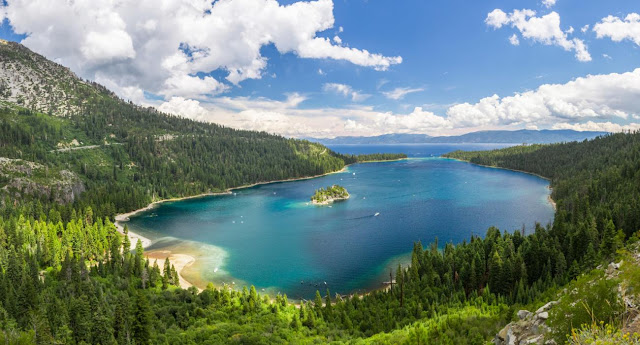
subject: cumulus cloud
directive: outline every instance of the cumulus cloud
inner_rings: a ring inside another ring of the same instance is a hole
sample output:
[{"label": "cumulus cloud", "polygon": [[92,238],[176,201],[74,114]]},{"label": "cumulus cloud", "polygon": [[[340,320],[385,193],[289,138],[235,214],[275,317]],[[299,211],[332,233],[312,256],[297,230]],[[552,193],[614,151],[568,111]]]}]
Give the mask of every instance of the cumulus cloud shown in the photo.
[{"label": "cumulus cloud", "polygon": [[501,98],[497,95],[485,98],[474,104],[465,103],[453,106],[447,110],[448,120],[458,126],[519,125],[526,124],[551,125],[555,123],[584,121],[592,119],[627,119],[631,115],[637,115],[640,108],[640,68],[631,72],[602,75],[590,75],[576,79],[565,84],[546,84],[541,86],[536,90],[519,93],[511,96]]},{"label": "cumulus cloud", "polygon": [[546,7],[548,8],[552,7],[556,4],[556,0],[542,0],[542,4]]},{"label": "cumulus cloud", "polygon": [[365,100],[371,96],[371,95],[361,93],[360,91],[356,91],[350,86],[345,84],[335,83],[325,83],[323,86],[323,90],[326,92],[332,92],[337,93],[350,98],[355,102],[359,102]]},{"label": "cumulus cloud", "polygon": [[206,121],[209,111],[200,105],[199,101],[190,99],[186,99],[182,97],[172,97],[169,101],[162,103],[158,108],[158,110],[167,113],[181,116],[195,120],[202,121]]},{"label": "cumulus cloud", "polygon": [[399,100],[404,98],[407,94],[424,91],[424,89],[422,88],[418,88],[400,87],[386,92],[382,92],[385,96],[386,97],[393,100]]},{"label": "cumulus cloud", "polygon": [[608,122],[597,122],[589,121],[585,123],[561,123],[557,124],[552,127],[554,129],[569,129],[579,131],[599,131],[612,132],[635,131],[640,130],[640,123],[630,123],[625,125],[621,125],[616,123]]},{"label": "cumulus cloud", "polygon": [[444,129],[451,128],[451,124],[448,120],[429,111],[425,111],[420,107],[416,107],[412,112],[406,115],[400,115],[389,113],[381,113],[376,115],[373,120],[374,126],[378,129],[393,128],[398,132],[405,132],[410,131],[416,133],[420,133],[431,132]]},{"label": "cumulus cloud", "polygon": [[303,1],[281,6],[276,0],[180,0],[159,2],[155,0],[123,1],[104,0],[80,1],[10,0],[0,13],[5,13],[16,33],[29,35],[21,43],[34,50],[69,67],[85,78],[96,79],[96,74],[109,75],[111,81],[122,88],[135,86],[170,99],[175,96],[200,99],[204,96],[219,94],[228,89],[229,85],[208,75],[213,71],[226,71],[226,82],[238,84],[247,79],[260,79],[266,71],[267,59],[260,53],[263,46],[273,44],[280,53],[292,53],[304,58],[344,60],[360,66],[383,70],[402,62],[401,56],[388,57],[361,49],[342,46],[339,37],[334,42],[317,34],[334,27],[333,0]]},{"label": "cumulus cloud", "polygon": [[594,25],[593,29],[596,33],[597,38],[603,38],[608,37],[615,42],[619,42],[623,40],[632,40],[635,44],[640,46],[640,14],[636,13],[630,13],[623,19],[610,15],[604,18],[598,23]]},{"label": "cumulus cloud", "polygon": [[558,13],[553,12],[538,18],[535,11],[527,9],[517,10],[508,14],[499,9],[495,9],[486,16],[485,23],[489,26],[498,29],[508,24],[521,32],[523,38],[546,45],[552,45],[562,47],[565,51],[574,51],[576,59],[584,62],[592,60],[584,41],[576,38],[570,39],[567,37],[574,31],[571,27],[565,33],[560,27],[560,17]]},{"label": "cumulus cloud", "polygon": [[510,36],[509,41],[512,45],[517,46],[521,43],[520,42],[518,36],[516,34],[512,34],[514,35]]},{"label": "cumulus cloud", "polygon": [[[586,76],[561,84],[544,84],[533,90],[504,97],[495,95],[481,99],[474,103],[416,107],[408,113],[381,111],[372,106],[356,105],[340,108],[329,107],[323,108],[299,107],[308,97],[297,93],[286,94],[282,100],[246,97],[217,97],[201,102],[176,96],[159,106],[160,110],[204,121],[210,121],[237,128],[267,131],[293,137],[331,137],[339,135],[375,135],[391,133],[424,133],[432,135],[459,134],[477,130],[496,129],[547,128],[560,129],[617,131],[638,129],[640,117],[640,68],[630,72]],[[334,83],[327,86],[327,91],[338,93],[351,98],[353,90],[347,85]]]}]

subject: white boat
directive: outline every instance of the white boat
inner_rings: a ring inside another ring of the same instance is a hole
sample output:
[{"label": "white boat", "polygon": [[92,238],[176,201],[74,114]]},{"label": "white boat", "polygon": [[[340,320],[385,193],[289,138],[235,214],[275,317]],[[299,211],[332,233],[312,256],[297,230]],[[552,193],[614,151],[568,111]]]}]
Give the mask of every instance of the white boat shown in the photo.
[{"label": "white boat", "polygon": [[355,173],[351,174],[355,176],[357,174],[354,172]]},{"label": "white boat", "polygon": [[381,213],[377,212],[373,215],[375,216],[379,216],[380,214]]},{"label": "white boat", "polygon": [[215,273],[217,272],[219,268],[217,266],[214,270],[214,274]]}]

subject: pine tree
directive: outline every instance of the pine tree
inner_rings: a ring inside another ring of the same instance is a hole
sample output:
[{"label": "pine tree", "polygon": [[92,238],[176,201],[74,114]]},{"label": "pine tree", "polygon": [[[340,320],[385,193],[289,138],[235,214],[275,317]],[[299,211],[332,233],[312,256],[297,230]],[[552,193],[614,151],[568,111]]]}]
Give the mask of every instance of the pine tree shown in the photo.
[{"label": "pine tree", "polygon": [[144,291],[138,290],[136,298],[133,313],[133,317],[132,332],[135,343],[140,345],[145,344],[151,344],[151,327],[150,306]]},{"label": "pine tree", "polygon": [[327,287],[325,299],[325,319],[331,319],[331,318],[333,314],[331,299],[330,291]]},{"label": "pine tree", "polygon": [[321,316],[322,314],[322,309],[323,303],[321,295],[317,289],[315,296],[314,304],[314,308],[315,312],[318,316]]},{"label": "pine tree", "polygon": [[124,232],[123,240],[122,245],[122,253],[125,254],[130,252],[131,250],[131,244],[130,239],[128,234],[129,234],[128,226],[125,224],[123,232]]},{"label": "pine tree", "polygon": [[489,285],[494,293],[498,294],[503,292],[502,288],[503,286],[501,279],[502,277],[502,260],[498,253],[497,249],[493,254],[489,262]]},{"label": "pine tree", "polygon": [[143,254],[144,256],[144,250],[141,242],[139,238],[136,244],[134,263],[134,274],[137,276],[141,277],[142,272],[144,267]]}]

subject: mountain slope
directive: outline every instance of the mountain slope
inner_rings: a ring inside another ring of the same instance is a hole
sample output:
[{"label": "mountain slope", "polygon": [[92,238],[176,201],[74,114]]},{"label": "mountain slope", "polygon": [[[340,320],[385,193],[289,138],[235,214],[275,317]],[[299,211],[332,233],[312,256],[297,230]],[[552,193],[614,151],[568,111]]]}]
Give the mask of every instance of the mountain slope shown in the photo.
[{"label": "mountain slope", "polygon": [[93,98],[106,91],[98,88],[96,84],[89,83],[80,79],[66,67],[51,62],[44,57],[31,51],[18,43],[0,40],[0,97],[4,100],[41,113],[66,116],[80,112],[83,106]]},{"label": "mountain slope", "polygon": [[432,137],[422,134],[391,134],[369,137],[356,137],[350,136],[338,137],[331,139],[317,139],[309,138],[309,140],[321,143],[325,145],[350,144],[408,144],[431,143],[526,143],[530,144],[535,143],[553,143],[562,142],[581,141],[590,139],[607,134],[607,132],[592,132],[588,131],[582,132],[570,130],[518,130],[514,131],[500,130],[495,130],[491,131],[479,131],[457,136],[446,136]]},{"label": "mountain slope", "polygon": [[[17,43],[1,42],[0,48],[0,156],[46,166],[47,171],[58,174],[65,169],[80,178],[88,192],[81,195],[67,195],[60,199],[73,201],[73,204],[50,204],[52,186],[40,183],[40,192],[17,191],[21,202],[38,201],[43,205],[54,208],[69,216],[72,208],[92,206],[96,215],[112,217],[115,213],[129,211],[143,206],[156,199],[220,191],[233,187],[260,182],[316,175],[338,170],[355,158],[341,156],[319,144],[257,132],[237,130],[208,123],[203,123],[161,113],[151,108],[142,108],[118,99],[112,92],[97,84],[83,81],[66,68],[48,60]],[[2,179],[7,184],[19,177],[8,175]],[[79,151],[65,148],[85,148]],[[39,189],[32,185],[31,191]]]}]

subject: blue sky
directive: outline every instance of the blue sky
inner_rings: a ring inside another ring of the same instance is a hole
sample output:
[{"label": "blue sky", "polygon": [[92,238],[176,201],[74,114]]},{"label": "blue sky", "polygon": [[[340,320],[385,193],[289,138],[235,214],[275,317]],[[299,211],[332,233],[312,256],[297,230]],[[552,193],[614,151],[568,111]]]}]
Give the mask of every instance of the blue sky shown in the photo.
[{"label": "blue sky", "polygon": [[[252,0],[222,0],[215,4],[194,0],[176,1],[176,8],[150,11],[151,0],[131,2],[115,7],[105,0],[78,5],[51,6],[52,1],[40,0],[8,1],[0,38],[21,41],[33,50],[70,67],[81,76],[101,82],[125,98],[188,117],[251,129],[259,129],[291,136],[374,135],[393,132],[445,135],[485,129],[554,128],[621,130],[639,128],[640,69],[640,20],[632,15],[640,12],[637,0],[603,1],[557,0],[555,4],[533,1],[405,0],[401,1],[345,0],[310,2],[308,8],[297,8],[298,1]],[[203,8],[211,20],[190,19],[190,7]],[[161,25],[182,11],[186,14],[167,27]],[[504,14],[498,23],[487,20],[490,13]],[[316,38],[327,38],[322,47],[308,45]],[[251,10],[263,6],[270,17]],[[588,58],[577,56],[581,43]],[[514,11],[531,10],[519,18]],[[196,50],[179,50],[180,43]],[[74,17],[79,13],[85,13],[88,20]],[[554,23],[551,14],[560,19],[559,26]],[[235,19],[241,12],[248,18]],[[413,91],[401,96],[402,89]],[[377,56],[365,56],[365,50]],[[201,61],[197,52],[205,52]],[[231,77],[230,70],[240,71]]]},{"label": "blue sky", "polygon": [[[563,30],[572,26],[577,30],[587,24],[591,25],[610,14],[623,16],[633,11],[640,12],[640,4],[636,1],[559,1],[553,8],[547,9],[538,1],[518,1],[516,8],[513,1],[464,1],[460,0],[432,1],[334,1],[336,24],[344,28],[344,32],[339,34],[343,41],[354,47],[361,47],[389,56],[402,55],[403,62],[387,71],[381,72],[347,63],[324,60],[297,59],[294,54],[281,55],[268,47],[263,50],[270,61],[268,71],[276,74],[277,80],[250,81],[235,91],[237,95],[249,96],[254,93],[276,98],[287,92],[321,92],[321,85],[326,82],[350,84],[356,89],[373,95],[368,103],[386,110],[399,111],[408,104],[415,106],[426,104],[446,104],[476,100],[493,94],[506,95],[535,88],[543,83],[563,83],[575,77],[587,75],[629,71],[640,66],[640,49],[630,42],[622,44],[596,38],[592,32],[574,35],[585,39],[594,60],[586,64],[577,61],[572,54],[558,47],[523,41],[519,46],[512,46],[507,39],[516,31],[510,28],[497,30],[487,27],[484,21],[488,13],[499,7],[506,12],[514,9],[531,8],[543,14],[555,11],[561,14]],[[402,101],[391,101],[379,94],[379,90],[388,90],[397,87],[425,88],[425,91],[407,95]],[[306,102],[308,106],[320,106],[328,99],[324,97]],[[335,95],[330,102],[347,104],[348,100]],[[338,32],[334,29],[320,35],[331,38]],[[322,77],[316,73],[320,68],[328,74]],[[382,80],[388,81],[382,88],[377,87]],[[612,59],[605,58],[601,54],[608,54]]]}]

